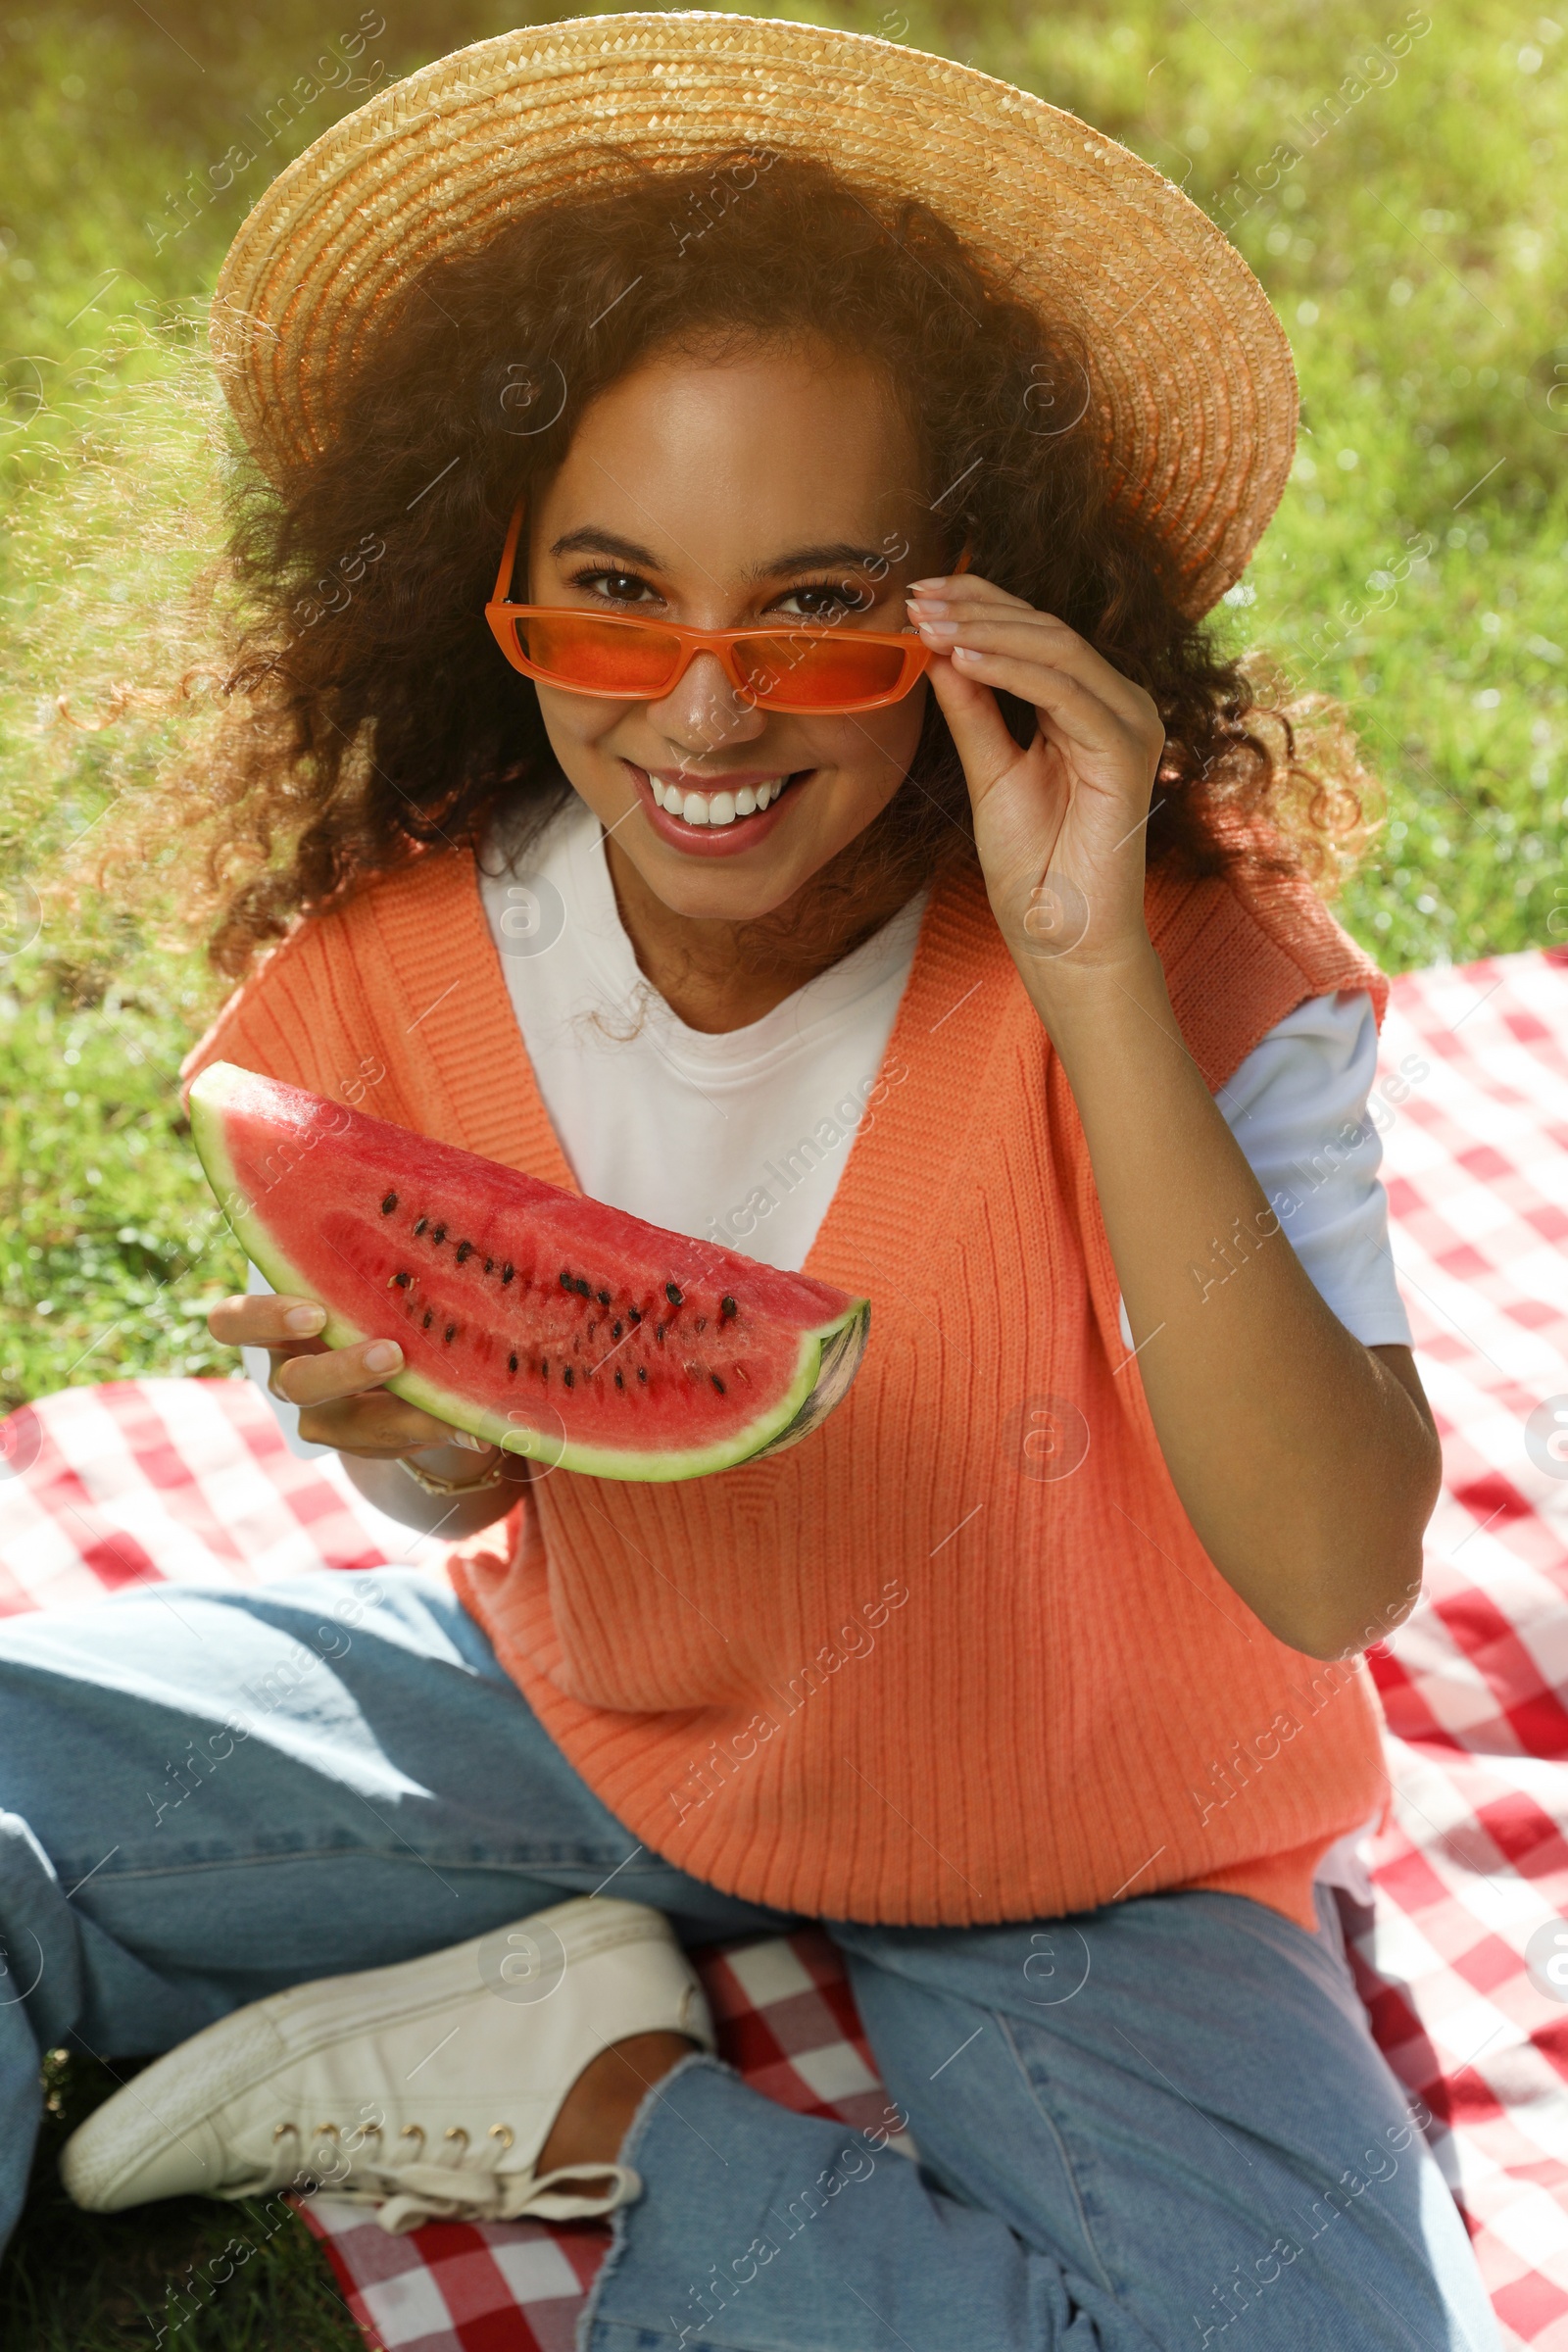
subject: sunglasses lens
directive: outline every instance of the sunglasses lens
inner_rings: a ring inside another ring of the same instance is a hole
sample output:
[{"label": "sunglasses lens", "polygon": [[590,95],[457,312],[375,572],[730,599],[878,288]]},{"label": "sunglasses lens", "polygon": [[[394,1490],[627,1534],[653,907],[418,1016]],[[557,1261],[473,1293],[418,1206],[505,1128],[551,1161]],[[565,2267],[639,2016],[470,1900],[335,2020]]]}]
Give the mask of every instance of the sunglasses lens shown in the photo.
[{"label": "sunglasses lens", "polygon": [[648,625],[627,626],[590,614],[564,612],[520,618],[515,626],[528,659],[542,672],[581,691],[623,700],[654,699],[663,694],[679,663],[679,640]]},{"label": "sunglasses lens", "polygon": [[906,662],[902,648],[857,641],[855,635],[816,636],[798,631],[752,635],[735,644],[736,662],[749,690],[759,702],[775,709],[849,709],[876,702],[896,691]]}]

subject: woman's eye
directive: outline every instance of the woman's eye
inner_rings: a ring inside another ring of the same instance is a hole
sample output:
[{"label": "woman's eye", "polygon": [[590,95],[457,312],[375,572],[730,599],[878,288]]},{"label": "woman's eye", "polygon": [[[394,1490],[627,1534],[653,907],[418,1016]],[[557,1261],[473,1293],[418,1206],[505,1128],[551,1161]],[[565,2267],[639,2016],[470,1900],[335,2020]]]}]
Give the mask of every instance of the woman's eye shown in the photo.
[{"label": "woman's eye", "polygon": [[777,609],[808,619],[831,621],[848,612],[863,609],[873,601],[865,591],[851,581],[801,585],[779,600]]},{"label": "woman's eye", "polygon": [[609,602],[628,604],[656,601],[655,592],[641,576],[611,569],[602,569],[580,575],[571,582],[572,586]]}]

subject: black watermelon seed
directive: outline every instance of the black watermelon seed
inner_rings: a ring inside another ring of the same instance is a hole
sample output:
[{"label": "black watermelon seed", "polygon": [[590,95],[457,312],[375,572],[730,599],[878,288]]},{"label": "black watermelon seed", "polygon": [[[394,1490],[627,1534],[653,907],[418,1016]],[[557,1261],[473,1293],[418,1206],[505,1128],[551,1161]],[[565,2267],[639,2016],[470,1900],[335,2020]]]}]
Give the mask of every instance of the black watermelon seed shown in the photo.
[{"label": "black watermelon seed", "polygon": [[564,1366],[563,1377],[565,1385],[569,1388],[574,1386],[574,1373],[571,1365]]},{"label": "black watermelon seed", "polygon": [[511,1262],[507,1262],[502,1268],[502,1280],[504,1286],[514,1281],[515,1269]]},{"label": "black watermelon seed", "polygon": [[457,1262],[461,1264],[465,1262],[469,1255],[473,1253],[473,1245],[466,1240],[458,1244],[456,1251]]},{"label": "black watermelon seed", "polygon": [[406,1271],[399,1271],[394,1275],[393,1280],[398,1287],[408,1288],[413,1277]]},{"label": "black watermelon seed", "polygon": [[432,1243],[437,1246],[441,1245],[446,1238],[447,1230],[446,1225],[442,1223],[436,1225],[432,1230],[431,1235]]},{"label": "black watermelon seed", "polygon": [[731,1296],[725,1295],[722,1298],[720,1304],[720,1320],[726,1320],[734,1316],[738,1311],[736,1299]]},{"label": "black watermelon seed", "polygon": [[421,1235],[425,1230],[428,1222],[427,1218],[421,1215],[416,1222],[413,1231],[416,1238]]},{"label": "black watermelon seed", "polygon": [[395,1192],[389,1192],[385,1197],[381,1204],[381,1212],[384,1216],[394,1212],[398,1204],[398,1198]]},{"label": "black watermelon seed", "polygon": [[563,1289],[569,1292],[575,1290],[575,1283],[568,1271],[563,1270],[559,1277],[560,1284]]},{"label": "black watermelon seed", "polygon": [[682,1302],[683,1295],[679,1287],[674,1282],[665,1284],[665,1297],[672,1305],[679,1306]]},{"label": "black watermelon seed", "polygon": [[648,1375],[645,1367],[639,1366],[637,1369],[637,1375],[639,1380],[646,1383],[648,1379]]},{"label": "black watermelon seed", "polygon": [[662,1323],[658,1323],[655,1332],[656,1343],[662,1345],[663,1344],[665,1326]]},{"label": "black watermelon seed", "polygon": [[509,1357],[509,1371],[514,1375],[518,1368],[518,1359],[516,1353],[512,1353]]},{"label": "black watermelon seed", "polygon": [[542,1359],[540,1366],[541,1377],[547,1379],[549,1375],[549,1368],[548,1359]]},{"label": "black watermelon seed", "polygon": [[642,1311],[630,1306],[628,1310],[628,1318],[633,1325],[640,1325],[643,1319]]},{"label": "black watermelon seed", "polygon": [[488,1276],[494,1269],[494,1259],[487,1257],[484,1263],[484,1271]]},{"label": "black watermelon seed", "polygon": [[427,1310],[422,1319],[422,1328],[429,1329],[433,1320],[433,1312]]},{"label": "black watermelon seed", "polygon": [[616,1321],[612,1324],[612,1338],[617,1341],[622,1337],[623,1326],[620,1321]]},{"label": "black watermelon seed", "polygon": [[623,1378],[621,1373],[618,1369],[614,1374],[614,1384],[618,1390],[623,1388]]},{"label": "black watermelon seed", "polygon": [[592,1296],[591,1284],[585,1279],[579,1278],[573,1286],[576,1292],[582,1297],[586,1298]]},{"label": "black watermelon seed", "polygon": [[600,1289],[595,1295],[599,1303],[607,1307],[611,1302],[611,1294],[608,1290]]},{"label": "black watermelon seed", "polygon": [[456,1335],[457,1328],[456,1323],[447,1325],[444,1335],[445,1342],[450,1343]]},{"label": "black watermelon seed", "polygon": [[710,1374],[710,1378],[712,1386],[718,1394],[722,1395],[726,1393],[724,1382],[715,1374]]}]

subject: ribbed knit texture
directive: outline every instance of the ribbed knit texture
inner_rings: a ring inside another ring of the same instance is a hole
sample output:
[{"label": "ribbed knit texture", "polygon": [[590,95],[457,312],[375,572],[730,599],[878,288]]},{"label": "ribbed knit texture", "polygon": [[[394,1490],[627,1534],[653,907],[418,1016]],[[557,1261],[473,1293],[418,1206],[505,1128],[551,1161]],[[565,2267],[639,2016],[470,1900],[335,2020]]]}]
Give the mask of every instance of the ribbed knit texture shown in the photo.
[{"label": "ribbed knit texture", "polygon": [[[535,1481],[532,1504],[452,1556],[457,1588],[564,1753],[638,1839],[704,1879],[745,1897],[812,1916],[953,1925],[1061,1914],[1160,1887],[1199,1885],[1248,1893],[1311,1928],[1310,1877],[1324,1848],[1374,1811],[1382,1783],[1375,1713],[1360,1668],[1322,1667],[1274,1640],[1208,1562],[1175,1495],[1118,1329],[1118,1291],[1074,1099],[970,869],[934,892],[887,1055],[908,1071],[857,1139],[806,1271],[872,1300],[870,1346],[850,1397],[808,1441],[782,1455],[704,1480],[655,1488],[556,1473]],[[466,855],[438,854],[298,929],[230,1002],[186,1067],[222,1057],[337,1098],[568,1188],[572,1182],[534,1083]],[[1153,881],[1148,913],[1188,1047],[1212,1088],[1299,1002],[1334,989],[1371,989],[1381,1018],[1388,987],[1303,884]],[[1026,1475],[1022,1436],[1037,1408],[1089,1439],[1082,1465],[1054,1481]]]}]

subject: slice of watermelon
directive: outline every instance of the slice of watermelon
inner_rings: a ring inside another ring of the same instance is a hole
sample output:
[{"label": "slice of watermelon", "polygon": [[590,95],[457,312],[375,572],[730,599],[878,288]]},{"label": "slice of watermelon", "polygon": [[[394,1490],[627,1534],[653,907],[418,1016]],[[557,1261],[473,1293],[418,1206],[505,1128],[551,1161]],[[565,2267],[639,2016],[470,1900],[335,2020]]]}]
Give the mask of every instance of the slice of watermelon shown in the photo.
[{"label": "slice of watermelon", "polygon": [[869,1302],[801,1275],[773,1270],[717,1245],[681,1236],[466,1152],[221,1061],[198,1076],[189,1094],[193,1137],[208,1178],[245,1250],[276,1290],[315,1298],[328,1310],[323,1339],[334,1348],[387,1336],[402,1345],[406,1369],[384,1384],[397,1395],[460,1429],[556,1466],[620,1480],[662,1482],[708,1475],[798,1443],[848,1392],[867,1341]]}]

